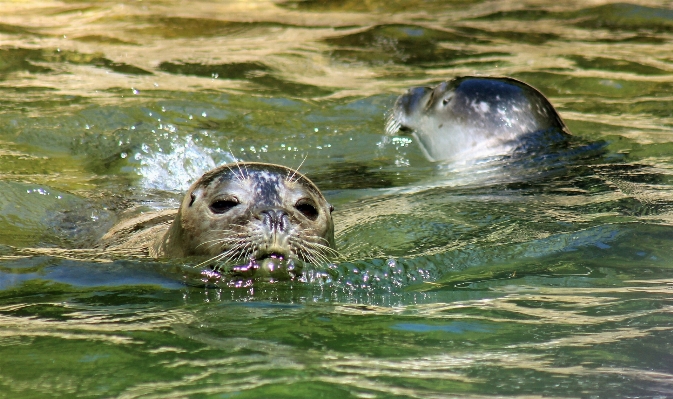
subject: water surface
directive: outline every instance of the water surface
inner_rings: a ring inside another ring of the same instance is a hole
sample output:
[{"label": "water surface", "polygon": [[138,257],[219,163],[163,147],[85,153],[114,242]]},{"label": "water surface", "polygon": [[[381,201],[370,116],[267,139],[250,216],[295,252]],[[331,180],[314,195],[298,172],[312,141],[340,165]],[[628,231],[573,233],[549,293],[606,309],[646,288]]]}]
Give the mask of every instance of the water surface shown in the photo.
[{"label": "water surface", "polygon": [[[0,398],[70,397],[163,398],[330,397],[377,398],[502,397],[661,398],[673,396],[673,300],[673,9],[665,2],[350,1],[226,2],[136,1],[132,2],[44,1],[0,2]],[[194,271],[178,262],[122,259],[74,251],[88,247],[131,208],[153,210],[175,207],[182,193],[203,171],[234,159],[269,162],[301,168],[334,203],[337,244],[344,258],[332,265],[309,268],[303,281],[211,287],[195,286]],[[510,75],[537,87],[551,99],[575,137],[567,149],[514,163],[488,164],[471,169],[428,162],[412,137],[385,135],[385,119],[397,95],[413,85],[432,85],[456,75]]]}]

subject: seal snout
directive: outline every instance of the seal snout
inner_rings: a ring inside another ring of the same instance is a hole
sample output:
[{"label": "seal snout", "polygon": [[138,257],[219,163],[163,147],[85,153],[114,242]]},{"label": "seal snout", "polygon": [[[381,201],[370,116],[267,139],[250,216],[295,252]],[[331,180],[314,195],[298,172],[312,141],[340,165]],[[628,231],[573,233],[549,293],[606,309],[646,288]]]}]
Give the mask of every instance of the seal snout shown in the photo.
[{"label": "seal snout", "polygon": [[285,232],[288,230],[290,223],[289,216],[288,212],[283,209],[276,208],[274,209],[265,209],[260,211],[259,214],[260,219],[265,226],[272,232]]},{"label": "seal snout", "polygon": [[289,257],[291,251],[290,250],[288,239],[290,234],[291,226],[289,213],[284,208],[268,208],[257,211],[257,218],[261,221],[262,233],[262,240],[255,254],[256,259],[274,258],[285,259]]},{"label": "seal snout", "polygon": [[409,89],[407,93],[400,98],[399,102],[399,106],[405,114],[410,115],[424,108],[428,102],[426,98],[429,93],[433,93],[433,89],[428,87],[414,87]]},{"label": "seal snout", "polygon": [[397,99],[385,130],[390,134],[394,134],[398,131],[409,131],[414,129],[413,122],[417,114],[423,110],[428,102],[429,93],[432,93],[433,89],[426,87],[413,87]]}]

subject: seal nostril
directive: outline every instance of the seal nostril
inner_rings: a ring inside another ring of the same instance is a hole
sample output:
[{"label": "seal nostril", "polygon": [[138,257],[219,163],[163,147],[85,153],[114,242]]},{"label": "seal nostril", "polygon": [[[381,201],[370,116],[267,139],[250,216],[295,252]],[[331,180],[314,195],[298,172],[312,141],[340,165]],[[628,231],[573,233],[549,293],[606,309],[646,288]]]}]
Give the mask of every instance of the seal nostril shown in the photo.
[{"label": "seal nostril", "polygon": [[259,212],[263,223],[271,229],[271,230],[286,231],[289,225],[289,221],[288,214],[285,210],[281,209],[270,209]]}]

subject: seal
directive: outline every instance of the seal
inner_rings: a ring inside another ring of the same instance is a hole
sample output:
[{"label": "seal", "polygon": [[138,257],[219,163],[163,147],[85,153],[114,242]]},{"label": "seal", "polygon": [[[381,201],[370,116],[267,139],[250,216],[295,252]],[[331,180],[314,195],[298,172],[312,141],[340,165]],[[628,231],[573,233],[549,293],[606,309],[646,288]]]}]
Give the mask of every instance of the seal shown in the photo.
[{"label": "seal", "polygon": [[334,227],[331,215],[333,209],[321,192],[307,177],[293,169],[278,165],[252,162],[242,162],[224,165],[205,173],[188,189],[177,212],[165,211],[141,217],[113,228],[102,240],[104,249],[120,249],[120,246],[145,247],[148,255],[155,258],[208,257],[201,265],[208,265],[215,270],[239,262],[232,272],[246,276],[301,274],[300,262],[323,263],[336,254],[334,239]]},{"label": "seal", "polygon": [[399,131],[412,131],[427,158],[432,161],[450,162],[512,154],[524,149],[530,150],[532,146],[543,147],[547,144],[564,140],[570,135],[564,122],[546,97],[535,88],[521,81],[507,77],[483,77],[465,76],[441,83],[435,87],[413,87],[397,99],[386,125],[386,133],[395,134]]}]

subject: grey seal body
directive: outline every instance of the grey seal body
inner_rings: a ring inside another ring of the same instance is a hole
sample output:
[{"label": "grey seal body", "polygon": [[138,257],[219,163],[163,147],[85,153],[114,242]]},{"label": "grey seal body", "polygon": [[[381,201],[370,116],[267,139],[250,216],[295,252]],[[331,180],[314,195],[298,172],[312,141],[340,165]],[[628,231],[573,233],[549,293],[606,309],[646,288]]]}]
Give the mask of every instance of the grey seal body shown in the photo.
[{"label": "grey seal body", "polygon": [[503,77],[476,77],[466,76],[443,82],[435,87],[414,87],[397,99],[386,128],[389,135],[401,130],[412,130],[428,158],[433,161],[456,161],[511,154],[521,147],[561,140],[569,136],[566,126],[550,102],[537,90],[531,86],[515,79]]},{"label": "grey seal body", "polygon": [[177,212],[164,212],[159,215],[145,216],[112,229],[103,240],[104,248],[144,245],[146,255],[156,258],[208,257],[202,264],[218,269],[222,265],[237,265],[233,271],[249,277],[270,274],[301,274],[300,262],[323,263],[336,254],[334,240],[334,227],[331,215],[333,209],[316,186],[307,177],[292,169],[278,165],[250,162],[223,165],[206,173],[189,188]]}]

